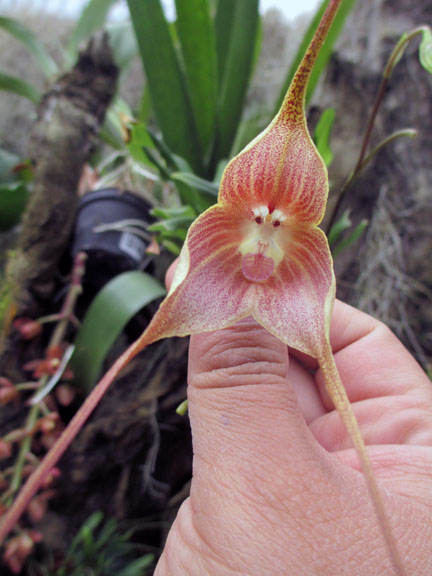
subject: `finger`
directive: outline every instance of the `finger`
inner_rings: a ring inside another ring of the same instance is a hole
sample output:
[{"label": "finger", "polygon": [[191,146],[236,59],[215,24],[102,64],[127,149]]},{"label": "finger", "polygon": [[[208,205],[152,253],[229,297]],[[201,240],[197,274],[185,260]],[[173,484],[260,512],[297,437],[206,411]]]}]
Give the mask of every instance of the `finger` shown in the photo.
[{"label": "finger", "polygon": [[287,379],[288,371],[288,354],[286,346],[250,318],[224,330],[191,337],[189,359],[189,412],[194,440],[195,476],[201,471],[205,477],[210,471],[222,470],[224,475],[233,475],[238,478],[257,472],[258,466],[264,476],[276,467],[280,469],[303,469],[303,473],[315,474],[315,467],[325,455],[313,437],[298,406],[295,392]]}]

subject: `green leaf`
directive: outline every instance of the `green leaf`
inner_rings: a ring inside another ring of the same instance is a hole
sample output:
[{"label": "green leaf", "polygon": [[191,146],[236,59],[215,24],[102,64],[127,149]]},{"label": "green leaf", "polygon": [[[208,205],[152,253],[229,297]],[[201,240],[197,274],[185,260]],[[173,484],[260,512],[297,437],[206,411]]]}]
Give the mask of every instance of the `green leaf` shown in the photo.
[{"label": "green leaf", "polygon": [[194,218],[190,218],[182,216],[164,220],[159,222],[152,224],[147,229],[152,232],[160,232],[170,237],[179,239],[184,240],[186,236],[186,232],[194,220]]},{"label": "green leaf", "polygon": [[0,16],[0,28],[2,28],[12,35],[24,45],[38,62],[44,74],[48,79],[58,74],[58,66],[45,49],[39,39],[35,36],[31,30],[16,20],[5,16]]},{"label": "green leaf", "polygon": [[126,72],[132,61],[138,54],[138,47],[131,22],[127,21],[123,22],[118,22],[108,25],[106,29],[109,36],[109,43],[114,55],[114,59],[122,74]]},{"label": "green leaf", "polygon": [[156,207],[151,210],[150,214],[156,218],[167,219],[175,217],[187,217],[193,219],[197,216],[194,211],[190,206],[178,206],[169,208],[160,207]]},{"label": "green leaf", "polygon": [[0,72],[0,90],[11,92],[26,98],[30,100],[36,104],[38,104],[41,98],[39,91],[30,84],[18,78],[4,74]]},{"label": "green leaf", "polygon": [[423,37],[419,49],[419,58],[420,62],[424,69],[430,73],[432,73],[432,32],[430,28],[426,28],[423,33]]},{"label": "green leaf", "polygon": [[333,159],[333,153],[330,146],[330,138],[335,116],[335,111],[331,108],[327,108],[322,114],[316,126],[314,133],[314,142],[327,167],[330,166]]},{"label": "green leaf", "polygon": [[359,223],[349,235],[345,238],[339,242],[333,251],[333,256],[335,257],[348,247],[354,243],[360,238],[370,222],[365,219],[359,222]]},{"label": "green leaf", "polygon": [[8,184],[0,184],[0,230],[2,231],[10,229],[19,222],[26,205],[29,193],[28,188],[20,181]]},{"label": "green leaf", "polygon": [[154,560],[154,555],[148,554],[130,563],[122,570],[116,576],[143,576],[142,570],[150,566]]},{"label": "green leaf", "polygon": [[211,198],[208,199],[214,203],[217,199],[219,187],[217,183],[212,182],[199,177],[192,173],[184,172],[175,172],[170,174],[170,178],[175,182],[180,182],[192,187],[199,191],[204,193]]},{"label": "green leaf", "polygon": [[154,166],[154,164],[149,158],[144,149],[152,148],[155,147],[145,124],[139,123],[134,125],[133,124],[130,134],[130,140],[128,144],[128,148],[133,158],[138,162],[147,166]]},{"label": "green leaf", "polygon": [[342,233],[347,229],[351,227],[352,223],[350,217],[350,209],[346,209],[343,213],[341,217],[336,221],[329,232],[328,237],[329,245],[332,246],[338,241]]},{"label": "green leaf", "polygon": [[159,0],[127,0],[148,85],[154,111],[165,142],[170,149],[175,153],[186,158],[196,172],[200,174],[203,170],[203,160],[196,126],[194,121],[191,104],[188,93],[186,79],[179,63],[168,24],[166,20]]},{"label": "green leaf", "polygon": [[232,0],[219,0],[215,22],[216,40],[219,62],[219,95],[218,99],[219,109],[217,121],[217,133],[216,148],[214,153],[213,164],[224,158],[229,157],[241,117],[251,74],[257,38],[259,17],[258,6],[258,0],[237,0],[233,4]]},{"label": "green leaf", "polygon": [[82,12],[80,17],[70,37],[67,48],[67,57],[72,65],[77,57],[81,42],[87,40],[93,33],[102,28],[105,24],[109,11],[119,0],[90,0]]},{"label": "green leaf", "polygon": [[100,372],[105,357],[118,336],[129,321],[139,310],[151,302],[165,294],[164,288],[150,275],[137,271],[132,271],[121,274],[106,284],[93,301],[85,317],[75,342],[75,352],[71,360],[71,364],[76,380],[87,392],[92,388]]},{"label": "green leaf", "polygon": [[203,151],[207,151],[212,140],[216,116],[217,94],[217,58],[213,25],[208,0],[176,0],[177,21],[176,26],[182,52],[189,93],[196,125]]},{"label": "green leaf", "polygon": [[[345,0],[341,3],[325,42],[317,58],[309,80],[306,97],[308,103],[315,89],[319,79],[331,56],[334,44],[343,28],[346,19],[356,3],[356,0]],[[324,0],[320,5],[311,23],[306,32],[286,77],[279,97],[276,103],[274,115],[278,112],[289,86],[314,34],[316,29],[330,0]]]}]

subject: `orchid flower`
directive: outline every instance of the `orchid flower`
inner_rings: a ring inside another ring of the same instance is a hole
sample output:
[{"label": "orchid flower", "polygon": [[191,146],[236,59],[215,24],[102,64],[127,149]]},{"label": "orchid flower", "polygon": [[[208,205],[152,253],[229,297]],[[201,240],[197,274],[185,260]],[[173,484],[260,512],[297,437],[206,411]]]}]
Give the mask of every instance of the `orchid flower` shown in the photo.
[{"label": "orchid flower", "polygon": [[402,574],[403,570],[387,519],[377,483],[353,412],[336,367],[329,340],[329,327],[335,295],[335,280],[331,256],[326,236],[318,226],[323,218],[328,194],[328,178],[326,168],[308,133],[305,114],[305,94],[310,72],[342,0],[331,0],[307,51],[295,75],[278,114],[266,129],[227,165],[222,178],[217,204],[206,211],[196,220],[189,230],[169,293],[144,333],[116,362],[94,389],[61,437],[23,489],[4,520],[0,532],[0,540],[4,538],[19,517],[40,483],[70,444],[119,372],[137,353],[154,341],[171,336],[182,336],[221,329],[232,325],[241,319],[250,316],[287,345],[316,358],[323,373],[329,394],[351,437],[364,471],[370,495],[397,573]]}]

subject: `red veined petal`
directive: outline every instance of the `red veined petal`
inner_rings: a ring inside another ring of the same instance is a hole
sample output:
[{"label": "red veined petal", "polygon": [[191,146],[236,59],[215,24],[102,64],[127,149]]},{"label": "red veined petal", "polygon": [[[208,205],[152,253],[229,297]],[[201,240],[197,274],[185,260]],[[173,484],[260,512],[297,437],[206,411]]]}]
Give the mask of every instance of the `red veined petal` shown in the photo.
[{"label": "red veined petal", "polygon": [[280,121],[275,123],[249,147],[231,161],[224,172],[219,195],[219,202],[234,205],[247,206],[252,209],[262,205],[281,210],[288,219],[294,222],[316,224],[322,220],[328,193],[328,185],[327,170],[312,141],[304,124]]},{"label": "red veined petal", "polygon": [[261,325],[291,347],[316,357],[328,337],[329,325],[335,293],[335,282],[332,265],[332,261],[325,234],[319,229],[310,227],[294,231],[290,248],[270,279],[262,286],[256,284],[253,315]]},{"label": "red veined petal", "polygon": [[327,170],[310,137],[307,127],[305,113],[305,95],[310,74],[339,5],[340,1],[335,0],[330,2],[309,46],[295,74],[290,87],[277,116],[265,130],[235,158],[228,164],[223,175],[219,195],[219,202],[223,203],[247,205],[251,208],[262,205],[267,206],[270,210],[279,209],[293,222],[319,224],[323,217],[328,193],[328,183]]}]

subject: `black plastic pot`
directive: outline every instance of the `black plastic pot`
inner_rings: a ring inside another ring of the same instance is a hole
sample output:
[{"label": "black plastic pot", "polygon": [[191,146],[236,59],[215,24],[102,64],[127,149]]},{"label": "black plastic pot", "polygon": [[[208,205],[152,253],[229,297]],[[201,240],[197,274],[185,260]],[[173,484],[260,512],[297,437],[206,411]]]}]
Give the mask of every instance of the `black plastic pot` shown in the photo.
[{"label": "black plastic pot", "polygon": [[153,257],[145,253],[150,240],[141,236],[139,230],[154,221],[149,214],[150,204],[140,197],[129,192],[125,192],[112,188],[108,188],[87,193],[80,201],[78,206],[72,250],[72,256],[83,250],[88,256],[86,267],[85,282],[100,287],[114,276],[122,272],[135,269],[142,270],[147,269]]}]

